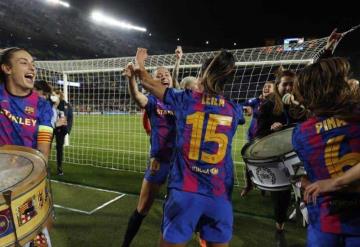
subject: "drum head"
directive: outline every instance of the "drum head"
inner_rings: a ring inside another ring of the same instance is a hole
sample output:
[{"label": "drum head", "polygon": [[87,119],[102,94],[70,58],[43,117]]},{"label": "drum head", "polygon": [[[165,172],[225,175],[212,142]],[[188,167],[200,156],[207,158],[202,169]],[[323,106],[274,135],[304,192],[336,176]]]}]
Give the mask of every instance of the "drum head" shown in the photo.
[{"label": "drum head", "polygon": [[27,178],[30,175],[34,168],[34,165],[32,161],[24,157],[18,156],[11,154],[1,154],[0,157],[0,193],[10,188],[16,186],[20,182]]},{"label": "drum head", "polygon": [[[29,182],[32,185],[34,180],[38,180],[46,176],[46,162],[42,154],[35,150],[29,148],[9,145],[4,146],[0,147],[0,193],[9,190],[13,190],[13,196],[15,196],[16,192],[19,191],[27,190],[29,186]],[[1,204],[1,198],[0,200],[0,206]]]},{"label": "drum head", "polygon": [[[0,219],[3,226],[0,225],[0,246],[15,246],[16,241],[18,241],[19,246],[23,246],[32,239],[45,226],[51,223],[52,200],[49,185],[47,178],[46,159],[37,151],[29,148],[16,146],[0,146]],[[6,226],[11,225],[11,230],[4,230]]]},{"label": "drum head", "polygon": [[244,158],[249,159],[267,159],[276,157],[280,157],[284,155],[293,151],[292,140],[292,134],[294,127],[290,127],[292,128],[287,128],[280,131],[275,132],[264,137],[256,140],[248,145],[246,149],[243,153]]}]

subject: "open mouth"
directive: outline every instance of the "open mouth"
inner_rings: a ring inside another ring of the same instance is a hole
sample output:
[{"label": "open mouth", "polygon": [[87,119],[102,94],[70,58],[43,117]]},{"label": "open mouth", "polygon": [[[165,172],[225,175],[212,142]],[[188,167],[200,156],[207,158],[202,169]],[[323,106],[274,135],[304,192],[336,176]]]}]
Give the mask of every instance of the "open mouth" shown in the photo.
[{"label": "open mouth", "polygon": [[31,73],[27,73],[29,74],[25,74],[25,78],[28,79],[26,80],[32,83],[34,80],[35,75]]},{"label": "open mouth", "polygon": [[163,81],[162,83],[164,86],[169,87],[170,83],[168,82]]}]

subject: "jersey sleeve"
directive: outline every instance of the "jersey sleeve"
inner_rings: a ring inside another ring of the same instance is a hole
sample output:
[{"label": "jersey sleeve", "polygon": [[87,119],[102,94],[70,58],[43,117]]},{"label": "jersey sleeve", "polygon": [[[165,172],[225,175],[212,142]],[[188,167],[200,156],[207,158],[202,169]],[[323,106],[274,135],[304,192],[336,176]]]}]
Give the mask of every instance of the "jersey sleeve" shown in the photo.
[{"label": "jersey sleeve", "polygon": [[163,102],[171,107],[175,110],[181,106],[185,105],[183,104],[188,104],[188,102],[191,98],[191,90],[180,90],[172,88],[167,88],[164,95]]},{"label": "jersey sleeve", "polygon": [[53,132],[52,123],[53,111],[51,106],[49,102],[45,100],[39,100],[38,107],[39,116],[38,117],[38,134],[37,139],[38,143],[51,143],[52,136]]},{"label": "jersey sleeve", "polygon": [[145,107],[145,111],[149,114],[148,115],[150,115],[149,113],[153,110],[156,105],[156,97],[152,95],[148,95],[148,97],[147,95],[148,101]]}]

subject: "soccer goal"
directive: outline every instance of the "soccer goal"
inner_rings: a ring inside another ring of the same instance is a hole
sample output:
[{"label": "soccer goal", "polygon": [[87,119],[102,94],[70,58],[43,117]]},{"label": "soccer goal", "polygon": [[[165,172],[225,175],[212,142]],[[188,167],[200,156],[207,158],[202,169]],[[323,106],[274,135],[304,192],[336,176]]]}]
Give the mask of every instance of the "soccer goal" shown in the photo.
[{"label": "soccer goal", "polygon": [[[74,120],[73,129],[70,135],[70,145],[65,148],[64,162],[79,165],[88,165],[112,169],[140,172],[145,170],[149,147],[149,139],[142,127],[141,111],[129,97],[127,80],[121,75],[121,71],[128,62],[133,62],[134,57],[121,57],[117,58],[82,60],[54,61],[37,61],[38,78],[46,80],[54,86],[62,89],[66,99],[74,108]],[[303,42],[302,44],[291,44],[287,46],[277,46],[232,50],[236,60],[236,68],[234,80],[225,87],[226,96],[240,103],[250,98],[258,96],[264,83],[268,80],[272,80],[274,71],[281,65],[286,68],[290,68],[296,71],[313,62],[318,58],[324,48],[327,38]],[[215,55],[217,51],[212,52],[185,53],[181,61],[178,81],[187,76],[196,76],[202,63],[207,59]],[[235,163],[237,185],[243,183],[243,162],[241,158],[241,148],[246,142],[246,132],[248,124],[239,128],[233,143],[233,156]],[[175,62],[175,54],[153,55],[147,59],[146,66],[149,70],[153,70],[160,65],[173,70]],[[50,160],[55,160],[54,151]]]}]

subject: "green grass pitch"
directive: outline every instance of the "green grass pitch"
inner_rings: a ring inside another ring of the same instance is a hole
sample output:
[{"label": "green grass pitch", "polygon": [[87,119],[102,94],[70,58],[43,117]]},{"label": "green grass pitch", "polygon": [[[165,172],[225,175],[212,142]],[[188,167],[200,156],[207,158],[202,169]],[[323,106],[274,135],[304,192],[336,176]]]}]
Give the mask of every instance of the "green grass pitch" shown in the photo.
[{"label": "green grass pitch", "polygon": [[[122,237],[125,231],[128,219],[136,206],[143,176],[140,172],[145,169],[148,150],[148,138],[142,129],[140,115],[116,115],[112,116],[100,115],[84,115],[76,116],[70,141],[71,146],[65,148],[64,176],[57,176],[54,158],[55,145],[53,148],[52,159],[50,163],[52,179],[63,181],[69,183],[83,185],[125,193],[126,195],[92,214],[88,215],[61,208],[55,208],[56,220],[51,233],[52,241],[54,247],[111,246],[120,246]],[[275,246],[274,237],[274,222],[272,218],[272,203],[269,193],[264,197],[256,190],[252,191],[246,198],[239,198],[240,188],[236,186],[233,193],[234,225],[233,238],[229,245],[234,247],[261,246]],[[54,203],[65,207],[74,208],[88,212],[114,198],[117,194],[68,185],[53,183]],[[132,246],[137,247],[148,247],[157,246],[159,237],[162,212],[162,202],[167,188],[163,188],[149,215],[145,220]],[[288,246],[296,247],[305,246],[305,229],[297,222],[289,222],[286,226]],[[237,175],[242,182],[242,162],[240,153],[244,140],[245,127],[239,127],[233,147]],[[188,246],[197,246],[196,241],[192,240]],[[116,169],[130,170],[125,171]]]}]

